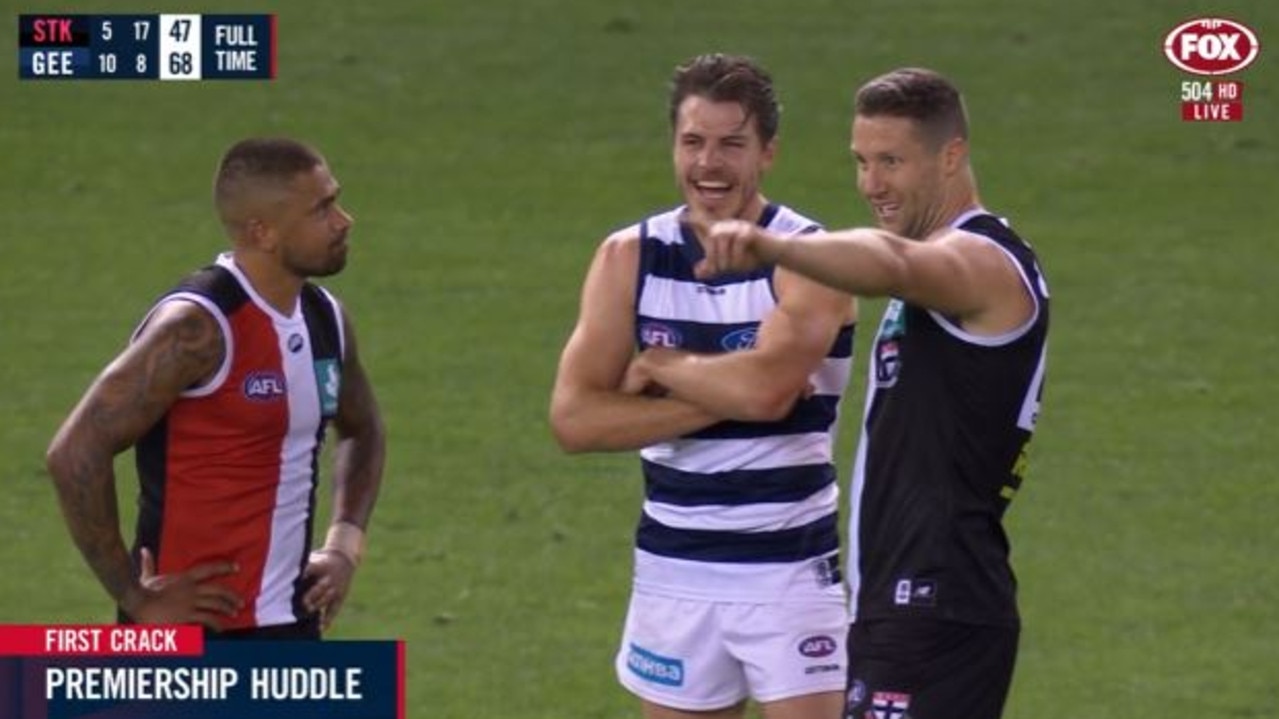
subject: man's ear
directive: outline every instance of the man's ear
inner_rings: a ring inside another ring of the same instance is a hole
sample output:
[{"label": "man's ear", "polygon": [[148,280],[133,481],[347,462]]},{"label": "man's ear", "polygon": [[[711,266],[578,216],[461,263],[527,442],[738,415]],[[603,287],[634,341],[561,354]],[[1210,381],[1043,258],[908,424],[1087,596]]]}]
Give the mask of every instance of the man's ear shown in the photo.
[{"label": "man's ear", "polygon": [[272,224],[261,218],[255,217],[244,221],[244,235],[249,244],[256,249],[268,253],[274,252],[278,243],[278,234]]},{"label": "man's ear", "polygon": [[960,137],[954,137],[947,141],[942,147],[942,162],[945,175],[950,176],[960,171],[966,166],[968,155],[968,148],[967,141]]},{"label": "man's ear", "polygon": [[778,138],[775,136],[763,144],[761,169],[765,171],[770,170],[775,158],[778,147]]}]

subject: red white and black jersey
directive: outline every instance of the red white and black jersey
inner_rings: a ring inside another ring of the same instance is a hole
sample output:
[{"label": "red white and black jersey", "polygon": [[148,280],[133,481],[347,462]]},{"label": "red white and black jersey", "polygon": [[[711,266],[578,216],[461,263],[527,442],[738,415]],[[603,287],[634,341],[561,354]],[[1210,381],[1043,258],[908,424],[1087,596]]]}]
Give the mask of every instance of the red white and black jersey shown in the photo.
[{"label": "red white and black jersey", "polygon": [[1044,378],[1049,311],[1048,290],[1032,249],[1000,219],[981,210],[961,216],[952,226],[994,242],[1013,261],[1034,304],[1034,314],[1021,326],[997,338],[966,333],[954,318],[894,298],[888,303],[872,351],[865,418],[855,462],[851,490],[849,580],[855,620],[925,617],[977,624],[1016,626],[1019,622],[1015,598],[1016,588],[1002,516],[1022,481],[1026,448],[1037,419]]},{"label": "red white and black jersey", "polygon": [[309,554],[320,451],[327,421],[336,414],[341,380],[344,339],[339,304],[326,290],[307,282],[292,315],[281,315],[259,296],[227,253],[210,266],[191,274],[155,304],[186,300],[200,305],[219,322],[224,340],[225,359],[211,381],[187,390],[135,448],[141,488],[136,547],[148,547],[156,556],[159,573],[179,572],[204,562],[224,560],[238,563],[240,572],[217,580],[244,597],[246,608],[224,625],[227,630],[293,623],[302,619],[301,574]]}]

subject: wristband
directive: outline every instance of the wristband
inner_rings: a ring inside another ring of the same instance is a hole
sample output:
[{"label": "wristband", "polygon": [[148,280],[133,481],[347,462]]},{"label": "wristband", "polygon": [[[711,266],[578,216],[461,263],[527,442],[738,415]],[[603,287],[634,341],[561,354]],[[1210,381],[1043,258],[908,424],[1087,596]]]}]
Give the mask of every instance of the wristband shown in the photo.
[{"label": "wristband", "polygon": [[365,542],[365,533],[361,528],[352,523],[344,521],[338,521],[331,525],[328,529],[323,549],[335,551],[341,554],[351,561],[353,566],[358,567],[363,557]]}]

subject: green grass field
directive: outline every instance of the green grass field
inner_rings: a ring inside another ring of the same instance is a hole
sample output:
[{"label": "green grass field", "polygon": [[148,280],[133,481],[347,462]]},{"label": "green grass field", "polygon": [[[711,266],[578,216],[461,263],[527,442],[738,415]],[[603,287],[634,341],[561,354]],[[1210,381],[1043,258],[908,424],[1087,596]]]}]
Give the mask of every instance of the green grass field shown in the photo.
[{"label": "green grass field", "polygon": [[[410,717],[614,718],[638,716],[634,700],[614,683],[611,661],[628,590],[631,529],[641,492],[632,456],[565,457],[554,447],[544,415],[558,352],[575,318],[578,286],[594,245],[609,231],[677,201],[671,176],[665,86],[673,65],[704,50],[750,53],[772,70],[785,107],[779,160],[765,191],[836,226],[867,222],[847,153],[848,108],[857,83],[896,65],[929,65],[953,77],[966,92],[983,200],[1010,218],[1039,251],[1055,298],[1048,388],[1029,478],[1009,516],[1025,626],[1008,718],[1273,717],[1279,702],[1279,532],[1271,515],[1279,501],[1279,320],[1279,180],[1279,5],[1261,0],[1024,3],[840,1],[653,3],[529,0],[523,3],[293,0],[232,8],[279,14],[279,79],[267,83],[41,83],[16,81],[16,14],[42,7],[10,8],[11,30],[0,38],[0,187],[0,520],[9,536],[0,552],[0,622],[109,621],[113,610],[70,542],[43,469],[43,451],[56,426],[158,292],[225,246],[208,201],[211,170],[224,147],[246,134],[283,133],[314,141],[328,156],[356,220],[349,270],[329,283],[349,304],[389,427],[390,457],[367,559],[336,636],[408,640]],[[1245,21],[1262,40],[1261,58],[1243,73],[1245,122],[1182,123],[1179,111],[1181,73],[1162,57],[1162,37],[1182,20],[1210,13]],[[846,479],[861,401],[865,349],[881,303],[865,302],[853,391],[845,401],[840,472]],[[158,6],[67,0],[59,12],[226,12],[210,1]],[[127,507],[136,487],[127,457],[120,460],[120,491]]]}]

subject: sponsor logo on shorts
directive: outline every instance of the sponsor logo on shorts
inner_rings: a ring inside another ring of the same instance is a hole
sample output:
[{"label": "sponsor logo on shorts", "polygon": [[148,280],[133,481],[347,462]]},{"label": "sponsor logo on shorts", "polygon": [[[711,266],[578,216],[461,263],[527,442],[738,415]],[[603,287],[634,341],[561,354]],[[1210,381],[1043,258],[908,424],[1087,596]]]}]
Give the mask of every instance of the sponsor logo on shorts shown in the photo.
[{"label": "sponsor logo on shorts", "polygon": [[286,383],[284,375],[278,371],[268,370],[249,372],[245,378],[242,386],[243,394],[247,399],[258,402],[268,402],[282,399],[286,394]]},{"label": "sponsor logo on shorts", "polygon": [[841,672],[843,668],[841,664],[823,664],[819,665],[813,665],[805,668],[804,673],[806,675],[811,675],[828,673]]},{"label": "sponsor logo on shorts", "polygon": [[804,639],[799,643],[798,650],[801,655],[810,658],[820,658],[829,656],[835,653],[838,647],[836,640],[829,636],[825,635],[814,635]]},{"label": "sponsor logo on shorts", "polygon": [[645,680],[666,686],[678,687],[683,686],[684,678],[683,662],[679,659],[664,657],[631,643],[627,659],[627,665],[631,672]]},{"label": "sponsor logo on shorts", "polygon": [[872,697],[872,706],[870,711],[866,712],[865,719],[906,719],[911,698],[909,694],[894,692],[875,692]]}]

